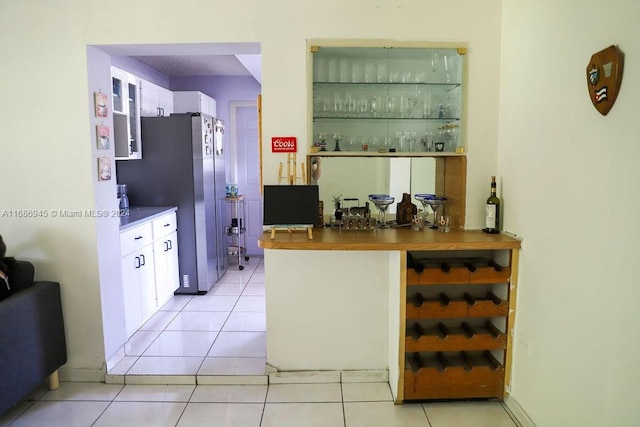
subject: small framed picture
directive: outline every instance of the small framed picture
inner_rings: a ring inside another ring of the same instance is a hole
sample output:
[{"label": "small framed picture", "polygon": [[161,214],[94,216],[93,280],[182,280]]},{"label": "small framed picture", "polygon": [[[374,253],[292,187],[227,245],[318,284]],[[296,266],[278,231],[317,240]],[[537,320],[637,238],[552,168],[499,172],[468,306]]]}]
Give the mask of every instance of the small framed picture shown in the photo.
[{"label": "small framed picture", "polygon": [[112,171],[111,166],[111,159],[105,156],[98,158],[98,181],[106,181],[111,180]]},{"label": "small framed picture", "polygon": [[95,109],[95,117],[107,117],[108,115],[107,99],[107,95],[101,92],[94,93]]},{"label": "small framed picture", "polygon": [[110,150],[110,127],[102,125],[96,125],[97,141],[97,149],[104,150]]}]

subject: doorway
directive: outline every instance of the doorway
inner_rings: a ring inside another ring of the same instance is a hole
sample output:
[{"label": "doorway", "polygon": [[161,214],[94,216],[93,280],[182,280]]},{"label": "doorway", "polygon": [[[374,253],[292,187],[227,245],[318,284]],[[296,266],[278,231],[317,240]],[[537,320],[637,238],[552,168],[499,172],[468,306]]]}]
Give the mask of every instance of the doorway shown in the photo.
[{"label": "doorway", "polygon": [[262,232],[263,216],[263,203],[260,186],[258,118],[257,102],[233,101],[230,104],[230,161],[231,181],[238,184],[239,193],[245,195],[247,235],[247,245],[246,252],[251,256],[263,256],[263,251],[257,244],[258,238]]}]

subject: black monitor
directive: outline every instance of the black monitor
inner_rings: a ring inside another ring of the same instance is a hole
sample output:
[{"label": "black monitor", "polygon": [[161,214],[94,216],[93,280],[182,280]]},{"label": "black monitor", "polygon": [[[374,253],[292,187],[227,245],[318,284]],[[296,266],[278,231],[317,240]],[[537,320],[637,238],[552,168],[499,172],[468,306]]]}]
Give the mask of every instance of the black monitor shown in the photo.
[{"label": "black monitor", "polygon": [[263,192],[263,203],[264,207],[263,218],[263,224],[267,226],[277,226],[300,225],[312,226],[318,222],[319,214],[319,193],[317,185],[264,185]]}]

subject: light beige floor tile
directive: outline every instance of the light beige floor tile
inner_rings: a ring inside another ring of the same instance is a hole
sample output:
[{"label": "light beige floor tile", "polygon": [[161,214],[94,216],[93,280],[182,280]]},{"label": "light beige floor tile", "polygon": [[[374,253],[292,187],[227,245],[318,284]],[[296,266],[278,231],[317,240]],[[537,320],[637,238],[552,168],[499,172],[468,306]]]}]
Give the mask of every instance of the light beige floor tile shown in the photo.
[{"label": "light beige floor tile", "polygon": [[265,403],[268,385],[198,385],[195,390],[189,402],[233,403]]},{"label": "light beige floor tile", "polygon": [[0,427],[6,427],[10,425],[10,423],[16,419],[22,414],[31,406],[35,403],[32,401],[20,401],[5,412],[0,415]]},{"label": "light beige floor tile", "polygon": [[236,357],[206,357],[199,370],[197,375],[264,375],[266,359],[262,358]]},{"label": "light beige floor tile", "polygon": [[195,388],[195,385],[134,385],[130,384],[125,386],[115,399],[115,401],[142,401],[165,402],[188,402]]},{"label": "light beige floor tile", "polygon": [[[342,407],[342,403],[267,403],[265,406],[261,427],[344,427],[344,420]],[[385,424],[371,424],[377,426],[382,426]]]},{"label": "light beige floor tile", "polygon": [[100,415],[108,406],[111,402],[66,401],[42,401],[36,402],[11,424],[11,427],[84,427],[93,425]]},{"label": "light beige floor tile", "polygon": [[128,372],[128,375],[195,375],[203,361],[204,357],[164,357],[157,356],[153,357],[140,357]]},{"label": "light beige floor tile", "polygon": [[342,402],[342,396],[340,384],[275,384],[269,386],[267,397],[267,403],[286,402]]},{"label": "light beige floor tile", "polygon": [[242,294],[244,296],[265,296],[266,292],[264,283],[254,283],[250,282],[244,289],[244,290]]},{"label": "light beige floor tile", "polygon": [[[424,410],[420,404],[414,404],[396,405],[392,402],[345,402],[344,408],[345,419],[347,427],[367,427],[374,426],[397,427],[426,427],[430,426],[426,416]],[[449,427],[458,427],[454,423]]]},{"label": "light beige floor tile", "polygon": [[183,311],[178,314],[166,328],[166,330],[179,331],[220,331],[225,323],[229,315],[229,312],[205,311]]},{"label": "light beige floor tile", "polygon": [[388,370],[354,370],[350,371],[341,371],[341,382],[346,383],[354,383],[377,382],[389,382]]},{"label": "light beige floor tile", "polygon": [[343,398],[345,402],[352,401],[364,402],[385,401],[392,401],[393,399],[390,388],[388,383],[346,383],[342,385]]},{"label": "light beige floor tile", "polygon": [[139,329],[144,330],[164,330],[167,326],[180,311],[159,310]]},{"label": "light beige floor tile", "polygon": [[138,426],[168,427],[172,427],[176,425],[187,403],[163,402],[113,402],[99,418],[92,427]]},{"label": "light beige floor tile", "polygon": [[506,411],[499,402],[483,401],[478,401],[474,402],[447,402],[427,403],[423,404],[425,411],[430,422],[433,427],[455,426],[458,427],[512,427],[516,425]]},{"label": "light beige floor tile", "polygon": [[138,360],[139,356],[126,356],[116,364],[108,373],[111,375],[122,375],[126,374],[136,361]]},{"label": "light beige floor tile", "polygon": [[171,299],[160,308],[160,310],[181,311],[191,299],[194,298],[194,295],[174,295]]},{"label": "light beige floor tile", "polygon": [[130,385],[196,385],[196,375],[164,375],[127,375],[125,379],[125,384]]},{"label": "light beige floor tile", "polygon": [[234,311],[241,312],[266,312],[265,296],[246,296],[242,295],[239,299]]},{"label": "light beige floor tile", "polygon": [[249,281],[248,282],[249,285],[254,284],[261,285],[264,289],[265,279],[265,275],[264,271],[258,272],[257,270],[251,277]]},{"label": "light beige floor tile", "polygon": [[238,375],[205,375],[197,374],[197,384],[200,385],[268,385],[269,383],[268,376],[263,374],[251,375],[246,374]]},{"label": "light beige floor tile", "polygon": [[266,332],[266,314],[263,312],[232,312],[229,316],[221,331],[244,332]]},{"label": "light beige floor tile", "polygon": [[60,382],[60,387],[55,390],[50,390],[42,396],[40,400],[77,401],[112,401],[118,394],[123,389],[123,385],[85,382]]},{"label": "light beige floor tile", "polygon": [[219,332],[205,331],[165,331],[144,351],[143,356],[205,356],[209,351]]},{"label": "light beige floor tile", "polygon": [[291,372],[275,372],[269,373],[269,384],[291,384],[314,383],[340,383],[341,371],[293,371]]},{"label": "light beige floor tile", "polygon": [[220,332],[207,355],[209,357],[266,357],[266,332]]},{"label": "light beige floor tile", "polygon": [[139,330],[133,335],[125,345],[125,354],[128,356],[140,356],[156,338],[160,335],[161,331],[157,330]]},{"label": "light beige floor tile", "polygon": [[217,427],[260,427],[261,420],[264,404],[242,403],[189,403],[186,408],[176,427],[199,427],[207,425],[214,425]]},{"label": "light beige floor tile", "polygon": [[239,281],[237,282],[227,282],[229,283],[220,282],[216,283],[207,295],[238,296],[242,294],[246,286],[246,282]]},{"label": "light beige floor tile", "polygon": [[205,295],[203,296],[196,296],[184,307],[183,311],[223,311],[230,312],[234,307],[239,297],[235,296],[214,295],[212,296]]}]

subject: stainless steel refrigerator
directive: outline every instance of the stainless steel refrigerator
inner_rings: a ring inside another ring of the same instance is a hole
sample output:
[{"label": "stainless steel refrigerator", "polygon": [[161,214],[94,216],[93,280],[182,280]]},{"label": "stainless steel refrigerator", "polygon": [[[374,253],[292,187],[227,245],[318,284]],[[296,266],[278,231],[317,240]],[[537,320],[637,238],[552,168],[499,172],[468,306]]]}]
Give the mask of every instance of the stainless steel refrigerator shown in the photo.
[{"label": "stainless steel refrigerator", "polygon": [[188,294],[205,294],[227,270],[228,263],[223,221],[226,195],[225,165],[222,143],[223,122],[205,114],[185,113],[171,115],[167,117],[141,117],[142,160],[117,161],[117,183],[128,185],[128,195],[131,207],[142,206],[177,206],[178,249],[180,277],[180,286],[175,293]]}]

